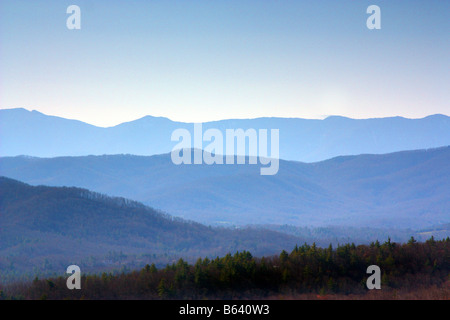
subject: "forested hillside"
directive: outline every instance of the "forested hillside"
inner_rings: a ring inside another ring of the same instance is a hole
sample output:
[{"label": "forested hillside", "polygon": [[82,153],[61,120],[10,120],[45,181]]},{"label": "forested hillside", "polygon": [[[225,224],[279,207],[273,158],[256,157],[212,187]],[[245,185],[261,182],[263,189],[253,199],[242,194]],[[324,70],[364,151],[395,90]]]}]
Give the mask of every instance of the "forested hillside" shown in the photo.
[{"label": "forested hillside", "polygon": [[0,283],[43,276],[58,275],[69,265],[74,264],[80,265],[85,272],[126,271],[141,268],[146,264],[155,264],[159,267],[177,260],[181,257],[192,264],[199,257],[214,258],[239,251],[250,251],[254,256],[270,255],[293,247],[298,244],[315,242],[318,247],[327,247],[331,243],[335,245],[347,242],[368,243],[377,239],[383,241],[390,237],[396,241],[405,242],[412,235],[421,240],[434,234],[443,236],[449,233],[445,230],[417,231],[411,230],[331,227],[327,228],[301,228],[289,226],[254,226],[242,228],[225,228],[209,227],[193,222],[183,220],[157,211],[140,203],[122,198],[114,198],[79,188],[33,186],[0,176]]},{"label": "forested hillside", "polygon": [[0,176],[0,281],[25,275],[50,274],[63,270],[70,264],[80,264],[89,270],[99,270],[141,266],[148,262],[167,263],[177,258],[182,257],[194,259],[200,256],[216,256],[239,250],[250,250],[258,255],[271,254],[300,242],[299,238],[285,234],[267,230],[245,229],[240,230],[211,228],[197,223],[177,219],[136,202],[121,198],[112,198],[80,188],[60,188],[40,186],[35,187]]}]

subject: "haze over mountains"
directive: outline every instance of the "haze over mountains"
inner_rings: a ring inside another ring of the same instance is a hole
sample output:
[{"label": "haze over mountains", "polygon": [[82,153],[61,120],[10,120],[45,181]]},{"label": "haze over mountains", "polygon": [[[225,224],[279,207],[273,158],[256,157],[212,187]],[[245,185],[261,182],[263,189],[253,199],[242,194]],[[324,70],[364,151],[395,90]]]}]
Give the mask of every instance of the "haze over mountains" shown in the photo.
[{"label": "haze over mountains", "polygon": [[[24,109],[0,110],[0,155],[28,155],[24,157],[0,157],[0,174],[35,185],[64,186],[76,186],[113,196],[120,196],[139,201],[173,215],[211,225],[288,224],[296,226],[363,226],[413,228],[423,228],[449,222],[450,200],[450,147],[430,148],[450,145],[450,118],[443,115],[434,115],[422,119],[388,118],[357,120],[340,117],[330,117],[324,120],[265,118],[246,120],[227,120],[205,123],[202,129],[214,128],[221,129],[276,128],[280,130],[280,158],[313,161],[338,156],[325,161],[309,163],[281,160],[279,173],[274,176],[260,176],[260,165],[173,165],[169,153],[177,142],[169,141],[172,131],[179,128],[193,129],[192,124],[175,122],[165,118],[148,117],[109,128],[96,127],[82,122],[45,115],[36,111],[31,112]],[[378,154],[392,151],[427,148],[423,150]],[[369,153],[373,155],[340,156],[340,155]],[[28,156],[56,156],[56,158],[36,158]],[[126,153],[152,156],[120,155]]]},{"label": "haze over mountains", "polygon": [[180,217],[208,224],[244,225],[249,224],[289,224],[299,226],[326,226],[330,225],[375,227],[422,228],[450,222],[450,146],[428,150],[408,151],[382,155],[367,155],[338,157],[326,161],[309,164],[291,161],[281,161],[279,173],[274,176],[260,176],[259,165],[173,165],[169,154],[146,157],[126,155],[46,158],[20,157],[0,157],[0,174],[35,185],[66,186],[76,186],[111,195],[133,199]]},{"label": "haze over mountains", "polygon": [[[443,115],[434,115],[421,119],[407,119],[399,117],[359,120],[335,116],[329,117],[323,120],[314,120],[291,118],[263,118],[243,120],[226,120],[203,123],[203,129],[216,128],[223,131],[227,129],[280,129],[280,159],[310,162],[325,160],[336,156],[366,154],[380,154],[406,150],[424,149],[450,145],[450,117]],[[97,127],[83,122],[45,115],[36,111],[29,111],[20,108],[0,110],[0,156],[8,156],[25,155],[43,157],[115,154],[152,155],[170,152],[177,143],[170,140],[172,132],[179,128],[185,128],[192,132],[194,126],[189,123],[175,122],[168,119],[149,116],[133,121],[106,128]]]},{"label": "haze over mountains", "polygon": [[[26,273],[33,275],[60,270],[73,263],[82,264],[84,270],[103,270],[125,266],[140,268],[143,263],[167,263],[178,257],[216,256],[239,250],[248,250],[257,255],[269,255],[283,249],[290,250],[295,244],[307,242],[324,246],[346,242],[366,243],[388,237],[403,242],[413,235],[421,241],[432,235],[448,237],[450,220],[450,118],[441,114],[419,119],[391,118],[356,120],[340,117],[330,117],[324,120],[265,118],[246,120],[225,120],[203,124],[203,129],[280,129],[280,158],[296,160],[280,160],[278,175],[262,177],[259,165],[174,165],[169,153],[177,142],[169,141],[174,129],[185,128],[192,132],[194,125],[161,118],[148,117],[109,128],[100,128],[79,121],[63,119],[21,109],[0,110],[0,177],[0,221],[0,280],[14,279]],[[212,228],[202,224],[217,226],[235,226],[239,228]]]}]

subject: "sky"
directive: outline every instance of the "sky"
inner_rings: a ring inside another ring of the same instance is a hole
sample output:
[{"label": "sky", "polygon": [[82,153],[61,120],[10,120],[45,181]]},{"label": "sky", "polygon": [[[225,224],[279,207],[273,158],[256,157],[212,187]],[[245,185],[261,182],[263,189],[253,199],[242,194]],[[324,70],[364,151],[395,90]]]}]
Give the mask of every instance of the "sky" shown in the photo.
[{"label": "sky", "polygon": [[[139,1],[133,0],[86,1],[0,0],[0,108],[24,108],[62,117],[81,120],[99,126],[110,126],[149,115],[167,117],[176,121],[197,122],[235,118],[276,117],[322,118],[333,115],[361,118],[397,116],[416,118],[438,113],[450,115],[450,24],[449,19],[450,1],[326,0],[311,1],[259,0],[178,0]],[[66,26],[67,6],[77,4],[81,11],[81,30],[69,30]],[[381,8],[381,30],[369,30],[366,25],[368,6],[374,4]]]}]

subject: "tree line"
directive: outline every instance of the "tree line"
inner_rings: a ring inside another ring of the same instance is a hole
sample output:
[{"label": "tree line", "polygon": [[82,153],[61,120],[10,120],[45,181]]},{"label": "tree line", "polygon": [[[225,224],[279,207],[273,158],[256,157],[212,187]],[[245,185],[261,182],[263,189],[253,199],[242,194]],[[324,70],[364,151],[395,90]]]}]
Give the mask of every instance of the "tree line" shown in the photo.
[{"label": "tree line", "polygon": [[412,291],[429,286],[448,286],[450,266],[450,239],[438,240],[432,238],[420,244],[413,237],[406,244],[399,244],[388,240],[382,244],[377,241],[367,245],[344,244],[336,247],[320,248],[314,244],[297,246],[290,252],[282,251],[279,255],[259,258],[246,251],[238,252],[213,259],[200,258],[192,265],[181,259],[160,269],[153,264],[148,264],[140,270],[118,274],[108,273],[81,276],[81,290],[67,290],[65,276],[46,279],[36,279],[29,283],[15,284],[4,287],[0,293],[0,299],[205,299],[225,299],[264,298],[276,295],[289,295],[303,293],[334,294],[363,294],[368,291],[366,284],[367,277],[366,270],[369,265],[376,265],[381,268],[382,278],[382,289],[400,289]]}]

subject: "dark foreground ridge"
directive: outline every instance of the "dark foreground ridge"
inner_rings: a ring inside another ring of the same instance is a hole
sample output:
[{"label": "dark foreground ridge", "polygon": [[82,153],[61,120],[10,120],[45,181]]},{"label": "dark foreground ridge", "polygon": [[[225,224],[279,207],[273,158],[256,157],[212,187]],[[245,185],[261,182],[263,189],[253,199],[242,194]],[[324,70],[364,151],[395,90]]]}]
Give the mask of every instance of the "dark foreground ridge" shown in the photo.
[{"label": "dark foreground ridge", "polygon": [[53,274],[65,269],[68,265],[76,264],[90,271],[117,269],[126,265],[130,269],[141,267],[150,261],[162,266],[180,257],[189,257],[195,259],[200,256],[219,256],[240,250],[250,250],[258,255],[272,254],[293,246],[300,241],[299,237],[269,230],[212,228],[201,224],[172,217],[139,203],[122,198],[114,198],[79,188],[33,186],[0,176],[0,278],[0,283],[18,279]]}]

